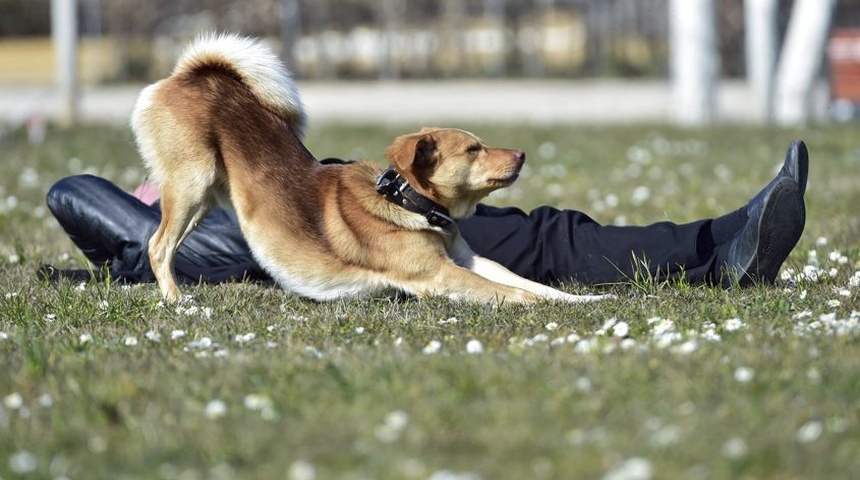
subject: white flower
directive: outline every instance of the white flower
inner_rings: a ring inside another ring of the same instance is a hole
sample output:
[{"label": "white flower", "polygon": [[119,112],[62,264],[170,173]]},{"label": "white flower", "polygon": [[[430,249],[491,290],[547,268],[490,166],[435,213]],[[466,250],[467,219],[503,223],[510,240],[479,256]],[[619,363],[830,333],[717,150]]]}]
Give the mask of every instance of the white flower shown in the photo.
[{"label": "white flower", "polygon": [[179,329],[172,331],[170,336],[172,340],[175,340],[183,337],[186,335],[186,331]]},{"label": "white flower", "polygon": [[17,410],[23,406],[23,398],[19,393],[15,392],[4,397],[3,403],[6,407],[11,410]]},{"label": "white flower", "polygon": [[56,319],[56,314],[54,313],[50,313],[45,315],[45,319],[49,322],[53,323]]},{"label": "white flower", "polygon": [[438,353],[440,350],[442,345],[440,341],[436,340],[432,340],[424,347],[423,352],[426,355],[430,355]]},{"label": "white flower", "polygon": [[36,401],[40,406],[44,408],[48,408],[52,406],[53,404],[53,399],[51,395],[47,393],[44,393],[37,398]]},{"label": "white flower", "polygon": [[543,333],[539,333],[532,337],[531,342],[534,343],[542,343],[547,342],[550,340],[548,335],[547,335]]},{"label": "white flower", "polygon": [[354,330],[356,334],[361,334],[365,332],[365,327],[361,326],[357,327]]},{"label": "white flower", "polygon": [[636,187],[631,195],[631,203],[635,206],[639,206],[645,203],[650,197],[651,193],[649,187],[642,185]]},{"label": "white flower", "polygon": [[724,325],[724,330],[730,332],[736,331],[746,326],[742,320],[738,318],[733,318],[727,320]]},{"label": "white flower", "polygon": [[822,272],[819,268],[812,265],[806,265],[803,269],[801,276],[801,278],[809,281],[816,282],[820,277]]},{"label": "white flower", "polygon": [[382,424],[377,426],[374,432],[377,439],[378,440],[383,443],[392,443],[398,439],[407,426],[409,417],[407,413],[401,410],[396,410],[388,413],[385,417]]},{"label": "white flower", "polygon": [[619,322],[612,326],[612,332],[613,336],[620,338],[628,337],[629,331],[629,327],[628,323],[623,321],[619,321]]},{"label": "white flower", "polygon": [[107,300],[101,300],[98,304],[98,308],[103,311],[108,309],[109,308],[109,304]]},{"label": "white flower", "polygon": [[592,384],[591,380],[587,377],[583,376],[578,376],[574,381],[574,385],[576,389],[583,393],[588,393],[592,391]]},{"label": "white flower", "polygon": [[213,342],[209,337],[203,337],[193,341],[189,343],[189,347],[193,348],[202,349],[206,349],[211,347]]},{"label": "white flower", "polygon": [[747,383],[751,381],[754,376],[754,372],[751,368],[747,367],[739,367],[734,371],[734,376],[735,380],[741,383]]},{"label": "white flower", "polygon": [[2,331],[0,331],[0,340],[6,340],[10,337],[9,336],[6,332]]},{"label": "white flower", "polygon": [[701,335],[702,339],[707,341],[718,342],[722,340],[721,336],[717,333],[714,327],[710,327],[705,330]]},{"label": "white flower", "polygon": [[551,331],[557,330],[559,326],[557,322],[550,322],[545,325],[545,329]]},{"label": "white flower", "polygon": [[211,419],[214,419],[222,417],[226,415],[227,409],[226,404],[222,401],[216,399],[208,402],[205,408],[205,416]]},{"label": "white flower", "polygon": [[480,341],[476,339],[472,339],[467,342],[466,347],[466,352],[470,354],[478,354],[483,352],[483,347]]},{"label": "white flower", "polygon": [[159,332],[153,330],[149,330],[143,335],[149,340],[155,342],[160,342],[161,338],[161,336]]},{"label": "white flower", "polygon": [[695,339],[691,339],[677,346],[676,351],[683,354],[688,354],[692,353],[698,349],[698,343]]},{"label": "white flower", "polygon": [[92,335],[88,333],[84,333],[79,335],[79,342],[82,346],[83,345],[91,341],[92,341]]},{"label": "white flower", "polygon": [[574,346],[574,351],[577,353],[588,353],[595,349],[598,344],[598,340],[592,337],[592,338],[583,339],[576,342]]},{"label": "white flower", "polygon": [[37,458],[31,453],[27,451],[19,451],[9,457],[9,467],[11,471],[17,474],[26,474],[34,472],[37,468]]},{"label": "white flower", "polygon": [[250,394],[245,396],[244,401],[244,405],[246,409],[254,411],[259,411],[272,408],[272,403],[271,399],[266,396],[258,394]]},{"label": "white flower", "polygon": [[439,324],[443,325],[450,324],[456,324],[459,322],[458,318],[452,316],[448,318],[443,320],[439,320]]},{"label": "white flower", "polygon": [[815,242],[816,246],[822,247],[827,245],[828,243],[828,239],[822,236],[817,238]]},{"label": "white flower", "polygon": [[608,330],[614,326],[618,322],[617,318],[613,318],[607,319],[603,324],[600,329],[594,332],[594,336],[605,336]]},{"label": "white flower", "polygon": [[603,480],[648,480],[652,478],[654,474],[654,468],[650,461],[644,458],[638,457],[634,457],[626,460],[624,462],[608,472],[603,476]]},{"label": "white flower", "polygon": [[827,300],[827,305],[832,308],[836,308],[840,306],[841,304],[841,302],[837,299]]},{"label": "white flower", "polygon": [[811,443],[819,438],[823,430],[821,422],[812,420],[814,421],[809,421],[800,427],[795,434],[795,439],[801,443]]},{"label": "white flower", "polygon": [[313,464],[304,460],[297,460],[290,465],[287,475],[288,480],[316,480],[316,472]]},{"label": "white flower", "polygon": [[241,344],[242,343],[246,343],[250,342],[254,340],[256,336],[254,332],[248,332],[250,333],[243,334],[239,334],[235,335],[234,340],[236,342]]},{"label": "white flower", "polygon": [[127,336],[124,340],[124,344],[127,346],[137,346],[138,344],[138,340],[136,337],[132,336]]},{"label": "white flower", "polygon": [[721,454],[725,457],[731,459],[739,459],[746,456],[748,451],[747,443],[743,438],[737,437],[733,437],[724,443],[721,448]]}]

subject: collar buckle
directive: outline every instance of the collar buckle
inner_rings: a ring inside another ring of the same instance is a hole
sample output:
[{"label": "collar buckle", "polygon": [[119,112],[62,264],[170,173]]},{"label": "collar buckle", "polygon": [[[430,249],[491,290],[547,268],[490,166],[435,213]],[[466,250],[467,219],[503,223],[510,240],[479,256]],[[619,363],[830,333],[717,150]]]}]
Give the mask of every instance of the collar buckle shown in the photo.
[{"label": "collar buckle", "polygon": [[443,228],[449,228],[454,222],[447,209],[443,206],[422,195],[413,188],[409,184],[397,171],[390,167],[376,178],[376,190],[379,194],[384,195],[387,200],[407,210],[424,216],[431,225]]}]

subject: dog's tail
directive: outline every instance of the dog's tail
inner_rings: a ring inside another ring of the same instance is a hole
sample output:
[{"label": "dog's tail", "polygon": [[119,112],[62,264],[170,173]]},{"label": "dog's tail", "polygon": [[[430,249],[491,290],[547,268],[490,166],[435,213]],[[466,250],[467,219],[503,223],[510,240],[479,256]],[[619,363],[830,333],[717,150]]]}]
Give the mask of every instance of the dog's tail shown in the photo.
[{"label": "dog's tail", "polygon": [[207,69],[218,68],[231,71],[239,77],[259,101],[276,112],[287,121],[297,135],[301,138],[306,121],[304,109],[290,72],[283,63],[268,46],[254,39],[234,34],[207,34],[199,37],[184,50],[173,71],[173,76],[187,75]]}]

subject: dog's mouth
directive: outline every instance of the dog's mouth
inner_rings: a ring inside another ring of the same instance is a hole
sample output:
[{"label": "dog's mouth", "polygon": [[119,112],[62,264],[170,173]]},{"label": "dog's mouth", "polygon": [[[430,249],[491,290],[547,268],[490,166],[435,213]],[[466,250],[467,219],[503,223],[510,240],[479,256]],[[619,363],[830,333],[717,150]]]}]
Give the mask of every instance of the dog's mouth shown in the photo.
[{"label": "dog's mouth", "polygon": [[518,171],[513,173],[506,177],[501,177],[490,179],[490,183],[501,186],[501,187],[508,186],[514,183],[518,179],[519,173]]}]

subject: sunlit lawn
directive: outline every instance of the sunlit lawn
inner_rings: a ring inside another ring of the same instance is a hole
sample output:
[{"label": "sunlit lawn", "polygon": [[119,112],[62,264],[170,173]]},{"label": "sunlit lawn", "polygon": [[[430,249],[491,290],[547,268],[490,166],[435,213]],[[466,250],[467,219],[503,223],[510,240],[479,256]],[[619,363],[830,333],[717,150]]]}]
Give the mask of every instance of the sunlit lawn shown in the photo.
[{"label": "sunlit lawn", "polygon": [[[101,175],[130,190],[144,177],[127,128],[88,127],[66,132],[50,130],[45,144],[33,146],[19,130],[0,141],[0,478],[150,478],[173,479],[290,478],[494,479],[553,478],[661,479],[672,478],[859,478],[860,469],[860,139],[857,127],[812,127],[804,132],[724,127],[707,131],[681,131],[659,126],[607,128],[458,125],[476,132],[490,144],[527,150],[527,169],[514,187],[489,199],[491,203],[529,208],[544,204],[583,210],[602,222],[634,225],[666,220],[684,222],[718,215],[742,205],[771,178],[792,138],[806,139],[811,155],[807,228],[778,285],[731,291],[641,280],[608,288],[618,299],[590,305],[485,306],[447,302],[381,299],[320,304],[293,298],[272,287],[241,284],[185,288],[195,300],[176,309],[161,307],[154,285],[40,283],[34,273],[42,262],[78,269],[87,265],[44,207],[44,193],[59,177],[86,172]],[[394,136],[421,127],[311,126],[307,145],[318,157],[377,158]],[[595,286],[563,285],[570,292],[595,291]]]}]

